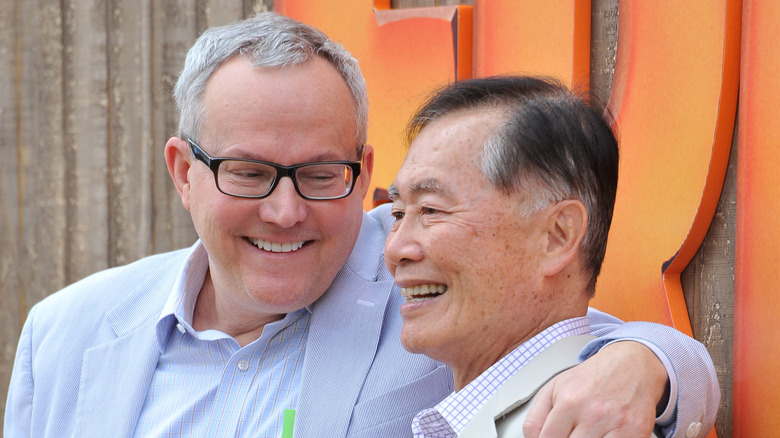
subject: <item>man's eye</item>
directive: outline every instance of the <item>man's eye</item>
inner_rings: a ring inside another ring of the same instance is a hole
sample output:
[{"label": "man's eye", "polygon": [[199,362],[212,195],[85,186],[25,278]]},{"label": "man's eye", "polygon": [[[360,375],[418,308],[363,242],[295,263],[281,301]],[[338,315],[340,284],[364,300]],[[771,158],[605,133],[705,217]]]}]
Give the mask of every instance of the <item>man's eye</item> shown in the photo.
[{"label": "man's eye", "polygon": [[393,211],[392,210],[391,215],[396,221],[402,219],[404,216],[404,212],[402,211]]},{"label": "man's eye", "polygon": [[438,211],[437,209],[429,207],[421,207],[420,210],[420,214],[424,215],[428,215],[437,213]]}]

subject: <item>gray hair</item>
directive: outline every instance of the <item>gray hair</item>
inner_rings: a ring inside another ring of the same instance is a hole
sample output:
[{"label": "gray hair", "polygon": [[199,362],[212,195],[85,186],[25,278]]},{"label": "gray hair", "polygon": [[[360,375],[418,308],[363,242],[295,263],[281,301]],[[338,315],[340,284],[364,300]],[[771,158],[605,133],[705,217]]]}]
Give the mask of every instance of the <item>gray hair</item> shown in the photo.
[{"label": "gray hair", "polygon": [[497,127],[484,144],[481,156],[480,170],[495,187],[506,194],[517,196],[519,214],[530,216],[552,203],[568,199],[576,199],[582,202],[588,214],[588,225],[581,247],[585,269],[590,278],[588,289],[593,294],[606,250],[606,244],[614,207],[617,186],[619,154],[617,140],[611,128],[611,117],[597,101],[573,93],[557,80],[522,76],[499,76],[453,83],[435,92],[412,117],[405,133],[410,144],[419,132],[434,120],[456,112],[483,109],[495,109],[498,120]]},{"label": "gray hair", "polygon": [[575,196],[574,188],[566,181],[554,174],[542,175],[535,174],[533,168],[527,169],[523,162],[525,158],[517,153],[513,145],[513,140],[507,129],[512,120],[508,117],[504,125],[489,136],[484,145],[480,158],[479,168],[481,172],[493,185],[506,193],[513,193],[519,196],[523,201],[517,208],[520,215],[524,217],[530,217],[552,204],[567,199],[582,199],[590,216],[594,209],[594,203],[578,192]]},{"label": "gray hair", "polygon": [[206,30],[197,40],[187,54],[184,67],[174,88],[173,95],[180,112],[179,136],[187,135],[198,139],[207,115],[203,100],[205,87],[209,79],[222,63],[236,56],[246,56],[254,67],[273,68],[292,67],[306,62],[319,55],[330,62],[342,76],[350,89],[356,108],[356,144],[359,149],[367,142],[368,101],[365,81],[355,58],[340,45],[315,28],[271,12],[259,14],[251,18]]}]

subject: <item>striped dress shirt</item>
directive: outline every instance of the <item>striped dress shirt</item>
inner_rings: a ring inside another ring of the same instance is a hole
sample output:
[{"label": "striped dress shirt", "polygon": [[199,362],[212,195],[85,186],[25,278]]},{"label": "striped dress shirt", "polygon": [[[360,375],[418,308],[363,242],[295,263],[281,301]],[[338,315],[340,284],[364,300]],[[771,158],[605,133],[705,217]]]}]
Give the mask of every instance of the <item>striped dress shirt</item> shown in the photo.
[{"label": "striped dress shirt", "polygon": [[192,318],[196,300],[208,269],[207,254],[202,245],[197,243],[180,273],[156,326],[157,340],[161,355],[145,399],[135,431],[136,437],[281,437],[284,409],[295,409],[309,325],[310,312],[307,308],[287,314],[283,319],[266,325],[261,336],[243,348],[231,337],[217,330],[195,331],[192,327]]}]

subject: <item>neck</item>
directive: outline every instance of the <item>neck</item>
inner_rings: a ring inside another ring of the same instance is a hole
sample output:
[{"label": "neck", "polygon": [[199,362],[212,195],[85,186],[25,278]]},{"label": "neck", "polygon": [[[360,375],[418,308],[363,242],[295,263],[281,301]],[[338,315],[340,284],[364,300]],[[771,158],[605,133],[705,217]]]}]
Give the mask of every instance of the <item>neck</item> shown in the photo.
[{"label": "neck", "polygon": [[[572,300],[577,302],[560,303],[548,312],[539,312],[543,317],[536,321],[531,328],[520,334],[516,329],[506,331],[503,335],[494,334],[490,339],[486,339],[478,344],[480,351],[467,352],[462,350],[457,355],[457,361],[450,362],[443,360],[453,372],[454,390],[459,391],[496,363],[521,345],[550,327],[560,322],[573,318],[587,316],[587,300]],[[472,360],[465,360],[468,356]]]},{"label": "neck", "polygon": [[266,324],[282,319],[285,314],[258,315],[245,307],[229,305],[229,297],[218,294],[211,277],[208,272],[197,298],[193,315],[193,328],[198,331],[209,330],[218,330],[234,338],[242,348],[260,337]]}]

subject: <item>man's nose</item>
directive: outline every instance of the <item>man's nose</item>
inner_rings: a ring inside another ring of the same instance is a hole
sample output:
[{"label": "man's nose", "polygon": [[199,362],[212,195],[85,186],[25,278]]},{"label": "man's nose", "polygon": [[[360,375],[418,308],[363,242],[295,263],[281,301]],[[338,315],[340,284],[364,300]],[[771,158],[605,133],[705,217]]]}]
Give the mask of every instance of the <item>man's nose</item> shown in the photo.
[{"label": "man's nose", "polygon": [[388,267],[393,274],[396,267],[413,262],[421,261],[424,256],[423,250],[417,239],[417,234],[412,223],[406,222],[402,222],[396,224],[387,237],[385,248],[385,260]]},{"label": "man's nose", "polygon": [[306,201],[298,194],[290,177],[282,177],[279,181],[277,186],[269,196],[260,200],[258,208],[258,213],[261,219],[265,222],[272,223],[284,228],[289,228],[298,223],[302,222],[306,219],[307,209]]}]

